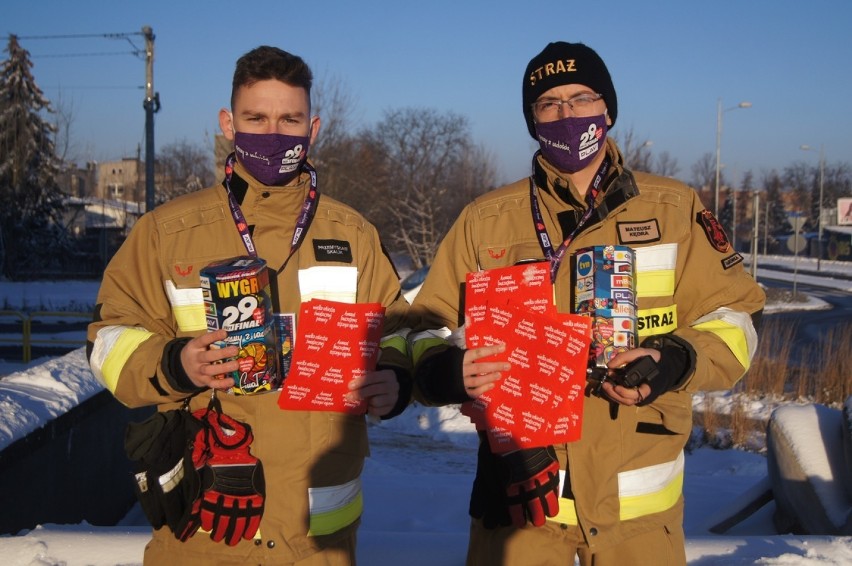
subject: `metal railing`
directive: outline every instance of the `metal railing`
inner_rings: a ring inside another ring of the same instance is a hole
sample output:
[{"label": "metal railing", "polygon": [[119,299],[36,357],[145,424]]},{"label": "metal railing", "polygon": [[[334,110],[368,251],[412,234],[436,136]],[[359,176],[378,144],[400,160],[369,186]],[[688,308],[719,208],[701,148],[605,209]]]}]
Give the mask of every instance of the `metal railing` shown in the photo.
[{"label": "metal railing", "polygon": [[64,347],[69,347],[85,345],[87,339],[57,337],[55,334],[49,337],[42,337],[33,330],[38,331],[39,324],[44,324],[46,319],[50,320],[55,319],[59,320],[72,318],[91,322],[94,313],[88,312],[48,311],[37,311],[27,312],[8,310],[0,310],[0,322],[7,324],[20,324],[21,334],[0,334],[0,344],[21,344],[22,352],[22,361],[26,363],[30,362],[32,358],[32,345]]}]

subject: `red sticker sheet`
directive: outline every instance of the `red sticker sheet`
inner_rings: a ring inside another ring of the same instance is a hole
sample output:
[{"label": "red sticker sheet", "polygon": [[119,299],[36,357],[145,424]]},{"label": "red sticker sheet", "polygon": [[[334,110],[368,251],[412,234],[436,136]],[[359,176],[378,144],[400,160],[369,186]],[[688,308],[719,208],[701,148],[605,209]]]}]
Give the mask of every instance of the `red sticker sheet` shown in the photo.
[{"label": "red sticker sheet", "polygon": [[345,399],[349,381],[375,369],[379,353],[385,310],[379,303],[353,304],[315,299],[302,304],[298,325],[299,338],[294,349],[289,372],[277,401],[281,409],[300,410],[333,411],[354,414],[366,413],[366,402],[352,403]]},{"label": "red sticker sheet", "polygon": [[[506,343],[505,352],[480,361],[508,361],[511,367],[492,390],[472,401],[463,404],[461,411],[481,430],[485,430],[493,453],[498,453],[577,440],[580,436],[586,370],[590,340],[591,320],[586,316],[556,313],[552,300],[552,289],[546,264],[529,264],[469,274],[466,296],[467,325],[466,338],[468,348]],[[523,282],[538,281],[523,272],[534,267],[542,271],[544,280],[531,286]],[[509,292],[498,292],[504,286],[513,289]]]}]

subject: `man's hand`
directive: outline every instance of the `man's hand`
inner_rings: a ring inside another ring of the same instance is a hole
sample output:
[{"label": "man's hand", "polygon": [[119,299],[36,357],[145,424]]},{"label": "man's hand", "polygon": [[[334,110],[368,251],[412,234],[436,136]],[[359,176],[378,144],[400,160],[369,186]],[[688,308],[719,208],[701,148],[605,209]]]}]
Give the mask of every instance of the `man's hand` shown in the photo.
[{"label": "man's hand", "polygon": [[[642,402],[651,392],[651,386],[647,383],[643,383],[636,388],[632,388],[615,385],[608,380],[602,383],[601,388],[608,398],[617,403],[627,406],[632,406]],[[620,352],[613,357],[608,364],[608,367],[612,369],[619,368],[643,356],[651,356],[655,363],[660,361],[660,354],[659,350],[646,348],[637,348],[624,352]]]},{"label": "man's hand", "polygon": [[495,387],[495,382],[502,378],[502,372],[510,371],[511,365],[507,362],[477,362],[477,360],[505,351],[505,344],[492,345],[464,351],[462,374],[465,388],[469,396],[474,399]]},{"label": "man's hand", "polygon": [[216,331],[203,334],[189,341],[182,349],[180,355],[181,362],[188,377],[196,387],[208,387],[214,389],[225,390],[234,386],[234,380],[229,377],[224,377],[224,374],[240,369],[237,360],[223,361],[229,358],[235,358],[238,353],[238,348],[232,345],[222,349],[210,348],[210,345],[217,341],[222,341],[226,339],[228,334],[226,330],[221,329]]},{"label": "man's hand", "polygon": [[367,401],[367,413],[372,416],[379,417],[386,415],[393,409],[397,401],[399,393],[399,383],[393,370],[387,369],[366,372],[363,376],[351,380],[348,385],[350,392],[346,395],[346,399],[351,402]]}]

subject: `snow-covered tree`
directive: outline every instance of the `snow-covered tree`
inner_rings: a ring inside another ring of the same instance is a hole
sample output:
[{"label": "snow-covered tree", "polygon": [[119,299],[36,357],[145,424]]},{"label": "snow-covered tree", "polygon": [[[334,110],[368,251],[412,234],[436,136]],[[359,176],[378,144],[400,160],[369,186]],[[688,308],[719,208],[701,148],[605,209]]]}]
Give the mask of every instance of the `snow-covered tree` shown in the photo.
[{"label": "snow-covered tree", "polygon": [[4,259],[2,274],[13,278],[57,267],[66,250],[67,240],[58,220],[61,209],[61,195],[56,182],[59,167],[53,138],[55,127],[45,116],[52,111],[50,103],[37,85],[31,72],[32,64],[28,51],[22,48],[15,35],[10,35],[7,47],[8,58],[0,63],[0,200],[4,203],[0,208],[1,242],[5,242],[5,250],[0,255]]}]

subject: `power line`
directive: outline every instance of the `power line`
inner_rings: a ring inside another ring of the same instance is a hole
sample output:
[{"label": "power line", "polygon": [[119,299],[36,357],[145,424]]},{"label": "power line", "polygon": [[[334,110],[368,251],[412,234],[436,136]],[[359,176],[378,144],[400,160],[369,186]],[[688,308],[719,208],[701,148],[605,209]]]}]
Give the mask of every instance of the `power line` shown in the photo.
[{"label": "power line", "polygon": [[34,58],[62,58],[85,57],[103,56],[122,55],[130,54],[136,56],[140,55],[138,51],[122,51],[120,52],[101,52],[79,53],[55,54],[35,54],[31,56]]},{"label": "power line", "polygon": [[143,35],[142,32],[127,32],[125,33],[86,34],[74,34],[52,35],[20,36],[18,36],[18,39],[36,40],[53,39],[63,39],[90,38],[97,37],[114,39],[123,38],[127,36],[134,35],[139,36]]},{"label": "power line", "polygon": [[44,90],[141,90],[145,88],[143,85],[131,86],[103,85],[88,85],[84,86],[74,85],[46,85],[41,88]]},{"label": "power line", "polygon": [[17,36],[21,40],[42,40],[65,39],[103,38],[108,39],[125,39],[134,49],[130,52],[104,52],[73,54],[52,55],[38,56],[39,57],[81,57],[126,54],[130,54],[140,58],[144,57],[145,51],[139,47],[132,41],[130,36],[144,36],[144,32],[124,32],[120,33],[84,34],[32,35],[34,36]]}]

